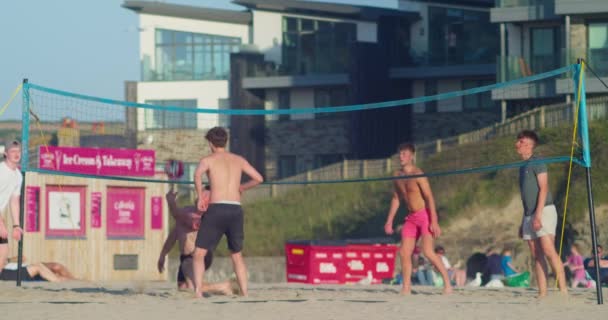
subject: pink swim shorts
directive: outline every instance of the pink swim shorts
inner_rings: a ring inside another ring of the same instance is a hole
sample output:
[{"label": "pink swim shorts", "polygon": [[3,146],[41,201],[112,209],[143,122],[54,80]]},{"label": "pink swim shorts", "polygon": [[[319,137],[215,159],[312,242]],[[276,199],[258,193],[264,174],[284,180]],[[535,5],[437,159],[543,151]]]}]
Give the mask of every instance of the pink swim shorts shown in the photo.
[{"label": "pink swim shorts", "polygon": [[417,239],[421,236],[426,235],[431,235],[430,228],[430,214],[427,208],[423,208],[406,216],[404,225],[401,232],[402,238],[413,238]]}]

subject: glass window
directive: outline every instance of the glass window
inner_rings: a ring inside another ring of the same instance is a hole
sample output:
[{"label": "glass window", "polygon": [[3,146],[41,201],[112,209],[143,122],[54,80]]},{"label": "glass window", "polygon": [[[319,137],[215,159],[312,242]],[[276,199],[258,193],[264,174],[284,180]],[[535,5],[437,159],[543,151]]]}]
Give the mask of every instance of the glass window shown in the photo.
[{"label": "glass window", "polygon": [[560,61],[558,60],[559,55],[555,52],[560,52],[561,48],[559,41],[559,29],[556,27],[545,27],[541,28],[531,28],[531,53],[530,62],[533,73],[540,73],[559,68]]},{"label": "glass window", "polygon": [[601,49],[608,48],[608,23],[595,23],[593,24],[589,24],[589,49]]},{"label": "glass window", "polygon": [[160,80],[170,81],[173,80],[193,80],[226,79],[229,77],[230,62],[230,52],[237,52],[240,45],[240,38],[166,30],[156,29],[156,71],[147,79],[143,81]]},{"label": "glass window", "polygon": [[292,155],[281,155],[283,156],[279,156],[278,163],[278,172],[279,178],[284,178],[292,176],[296,174],[296,156]]},{"label": "glass window", "polygon": [[350,62],[350,44],[356,40],[356,25],[352,23],[340,23],[288,17],[284,17],[283,20],[282,69],[291,74],[300,74],[345,72]]},{"label": "glass window", "polygon": [[608,75],[608,23],[594,23],[589,25],[588,29],[589,35],[589,52],[588,56],[589,62],[600,76],[604,76]]},{"label": "glass window", "polygon": [[[314,102],[316,108],[343,106],[348,104],[348,92],[346,88],[316,88],[314,92]],[[333,118],[333,119],[346,117],[348,113],[338,112],[333,113],[319,113],[315,114],[315,118],[319,119],[322,118]]]},{"label": "glass window", "polygon": [[[289,90],[284,89],[279,91],[278,104],[278,109],[290,109],[290,94]],[[290,115],[288,114],[280,114],[279,117],[279,121],[285,121],[290,119]]]},{"label": "glass window", "polygon": [[[490,109],[494,107],[494,102],[491,96],[491,91],[469,95],[462,96],[462,102],[463,110],[469,110]],[[493,80],[464,80],[462,83],[463,90],[475,88],[488,85],[493,84]]]},{"label": "glass window", "polygon": [[[197,120],[196,113],[180,112],[167,110],[145,109],[145,129],[172,129],[193,128],[197,128]],[[196,109],[196,100],[147,100],[146,104],[169,107],[182,107]]]},{"label": "glass window", "polygon": [[429,52],[425,60],[432,65],[449,65],[493,63],[499,47],[498,26],[490,22],[489,13],[485,11],[481,11],[452,8],[434,7],[430,6],[429,11]]}]

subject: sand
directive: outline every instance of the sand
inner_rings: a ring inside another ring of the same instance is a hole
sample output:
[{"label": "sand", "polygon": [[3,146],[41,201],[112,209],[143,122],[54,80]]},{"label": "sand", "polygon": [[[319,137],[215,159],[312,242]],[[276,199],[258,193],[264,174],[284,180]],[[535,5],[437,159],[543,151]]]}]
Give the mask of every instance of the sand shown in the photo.
[{"label": "sand", "polygon": [[[550,291],[549,296],[541,301],[535,299],[536,290],[519,288],[459,288],[450,296],[440,295],[440,289],[428,287],[414,287],[414,294],[408,297],[398,296],[399,286],[383,285],[321,285],[317,286],[281,283],[271,284],[251,284],[249,298],[218,296],[196,299],[188,292],[178,292],[170,282],[93,283],[81,282],[58,283],[38,282],[28,282],[18,289],[13,282],[0,282],[0,309],[1,319],[73,319],[96,320],[125,319],[189,319],[193,316],[202,319],[308,319],[468,319],[571,319],[606,319],[608,315],[608,305],[597,305],[595,290],[581,289],[573,290],[567,299],[554,291]],[[608,290],[604,289],[604,296],[608,296]]]}]

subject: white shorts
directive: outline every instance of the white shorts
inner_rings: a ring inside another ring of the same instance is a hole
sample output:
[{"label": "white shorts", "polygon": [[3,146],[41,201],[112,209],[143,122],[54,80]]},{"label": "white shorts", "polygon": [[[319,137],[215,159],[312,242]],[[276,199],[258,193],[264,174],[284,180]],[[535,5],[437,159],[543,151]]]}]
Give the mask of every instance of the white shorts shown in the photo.
[{"label": "white shorts", "polygon": [[543,236],[550,235],[555,235],[556,231],[557,221],[557,211],[555,205],[548,205],[543,208],[542,214],[541,221],[542,226],[540,230],[536,231],[535,232],[532,224],[534,215],[528,216],[524,216],[522,220],[522,232],[523,240],[531,240],[539,238]]}]

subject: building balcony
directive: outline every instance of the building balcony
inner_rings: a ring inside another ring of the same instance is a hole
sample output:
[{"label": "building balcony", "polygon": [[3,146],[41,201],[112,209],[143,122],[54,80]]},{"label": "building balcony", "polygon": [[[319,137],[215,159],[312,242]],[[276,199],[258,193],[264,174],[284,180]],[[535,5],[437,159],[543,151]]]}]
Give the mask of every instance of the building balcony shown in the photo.
[{"label": "building balcony", "polygon": [[[586,77],[586,88],[587,93],[606,93],[606,88],[597,77],[601,78],[604,83],[608,83],[608,48],[598,49],[574,48],[569,49],[564,49],[562,52],[562,61],[564,61],[564,65],[575,64],[579,58],[585,60],[585,65],[588,67],[585,69]],[[572,94],[574,89],[573,88],[572,80],[570,79],[571,75],[568,75],[557,79],[557,93],[562,94]]]},{"label": "building balcony", "polygon": [[261,64],[253,64],[249,65],[246,75],[242,81],[243,88],[248,89],[284,88],[291,87],[307,87],[331,85],[345,85],[349,83],[349,77],[343,68],[303,68],[299,70],[301,72],[294,72],[292,68],[267,61]]},{"label": "building balcony", "polygon": [[555,13],[560,15],[581,14],[596,14],[601,12],[608,13],[608,6],[605,0],[555,0]]},{"label": "building balcony", "polygon": [[555,0],[495,0],[495,8],[492,8],[490,14],[490,19],[492,23],[515,22],[521,22],[547,20],[555,19],[559,17],[555,14]]},{"label": "building balcony", "polygon": [[[561,67],[561,57],[558,53],[557,55],[545,55],[528,58],[521,56],[499,56],[497,66],[497,82],[505,82],[546,72],[557,69]],[[545,80],[509,87],[502,89],[497,89],[492,91],[492,99],[497,100],[526,99],[552,97],[556,94],[556,80],[551,78]]]},{"label": "building balcony", "polygon": [[390,78],[413,79],[438,78],[442,77],[466,76],[491,76],[495,74],[495,56],[491,49],[481,48],[474,52],[467,54],[452,54],[454,55],[424,53],[420,54],[411,54],[407,62],[390,68]]},{"label": "building balcony", "polygon": [[181,68],[177,67],[172,70],[167,70],[161,71],[144,64],[142,65],[142,81],[147,82],[176,81],[194,81],[217,80],[228,80],[229,76],[229,72],[224,71],[222,72],[217,72],[213,70],[207,70],[193,71],[193,68],[189,67],[185,68]]}]

